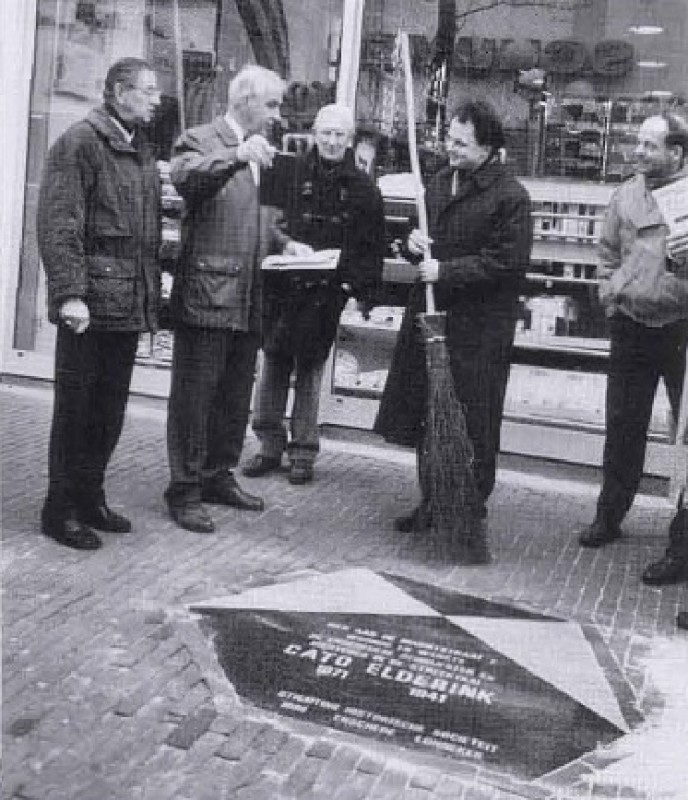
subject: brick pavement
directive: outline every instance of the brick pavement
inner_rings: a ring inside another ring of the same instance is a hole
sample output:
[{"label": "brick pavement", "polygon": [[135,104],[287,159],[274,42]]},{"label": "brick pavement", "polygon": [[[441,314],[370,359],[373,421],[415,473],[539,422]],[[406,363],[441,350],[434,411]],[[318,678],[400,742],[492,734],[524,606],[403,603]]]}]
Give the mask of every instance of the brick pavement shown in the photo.
[{"label": "brick pavement", "polygon": [[240,704],[184,605],[302,572],[360,566],[389,571],[491,599],[518,603],[583,622],[593,622],[610,647],[633,690],[638,711],[659,721],[673,698],[655,687],[646,660],[660,642],[683,643],[673,628],[676,610],[688,606],[686,586],[656,591],[639,582],[642,567],[662,550],[670,511],[660,498],[641,497],[626,523],[628,537],[600,552],[580,551],[571,530],[592,518],[595,486],[503,471],[490,506],[490,536],[495,562],[487,567],[450,567],[420,562],[400,551],[391,520],[415,499],[415,474],[411,454],[338,442],[325,443],[314,485],[292,487],[278,474],[252,483],[266,496],[267,510],[259,516],[213,507],[219,531],[210,537],[179,531],[166,516],[161,495],[167,479],[163,411],[135,399],[109,474],[109,502],[133,516],[135,533],[105,536],[105,547],[93,554],[61,548],[38,533],[39,510],[46,483],[46,459],[51,397],[49,389],[0,384],[2,430],[4,651],[3,694],[4,773],[3,796],[7,800],[279,800],[365,800],[492,800],[520,796],[570,798],[687,798],[635,786],[632,779],[605,780],[607,763],[618,761],[618,752],[592,754],[560,777],[559,790],[532,785],[516,795],[486,783],[474,770],[450,762],[383,748],[370,741],[297,723]]}]

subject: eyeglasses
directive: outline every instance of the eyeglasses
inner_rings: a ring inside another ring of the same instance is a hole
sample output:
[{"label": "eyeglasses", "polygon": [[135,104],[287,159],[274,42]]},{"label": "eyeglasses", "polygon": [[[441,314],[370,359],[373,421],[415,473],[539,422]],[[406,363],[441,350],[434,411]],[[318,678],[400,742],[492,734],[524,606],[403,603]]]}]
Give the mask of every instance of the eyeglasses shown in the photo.
[{"label": "eyeglasses", "polygon": [[141,87],[129,84],[128,83],[126,88],[133,90],[138,91],[148,97],[160,97],[161,93],[160,89],[156,88],[148,87]]}]

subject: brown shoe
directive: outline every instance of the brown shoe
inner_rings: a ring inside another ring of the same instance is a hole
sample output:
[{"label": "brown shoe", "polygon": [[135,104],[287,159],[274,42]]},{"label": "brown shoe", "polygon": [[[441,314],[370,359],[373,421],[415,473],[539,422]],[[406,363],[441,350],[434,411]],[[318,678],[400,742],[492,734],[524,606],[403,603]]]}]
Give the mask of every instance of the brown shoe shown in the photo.
[{"label": "brown shoe", "polygon": [[242,470],[242,474],[250,478],[263,476],[280,468],[281,464],[281,457],[274,457],[261,454],[257,454],[246,463]]}]

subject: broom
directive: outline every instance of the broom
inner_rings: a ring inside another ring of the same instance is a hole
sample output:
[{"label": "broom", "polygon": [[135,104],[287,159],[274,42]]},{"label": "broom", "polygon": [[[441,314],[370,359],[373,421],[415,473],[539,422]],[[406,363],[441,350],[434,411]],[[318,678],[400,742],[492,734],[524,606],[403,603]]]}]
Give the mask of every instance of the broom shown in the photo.
[{"label": "broom", "polygon": [[[440,558],[459,555],[463,547],[468,554],[475,531],[478,494],[473,471],[473,450],[462,407],[456,394],[446,342],[446,312],[437,312],[432,284],[427,283],[425,289],[426,311],[417,315],[417,321],[424,347],[428,382],[427,409],[423,437],[419,452],[419,478],[423,497],[427,502],[431,524],[429,545]],[[410,161],[416,189],[416,199],[420,230],[425,236],[429,235],[421,171],[417,152],[412,77],[408,33],[401,32],[400,37],[400,49],[405,81],[405,91]],[[423,259],[430,257],[427,248]]]}]

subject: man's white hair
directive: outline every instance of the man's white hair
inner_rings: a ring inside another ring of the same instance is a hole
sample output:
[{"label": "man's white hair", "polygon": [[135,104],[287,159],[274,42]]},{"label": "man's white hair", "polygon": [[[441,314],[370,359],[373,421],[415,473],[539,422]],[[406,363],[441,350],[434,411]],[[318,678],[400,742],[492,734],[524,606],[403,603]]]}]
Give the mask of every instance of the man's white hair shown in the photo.
[{"label": "man's white hair", "polygon": [[355,122],[353,112],[349,106],[339,103],[334,103],[323,106],[318,112],[313,123],[313,130],[317,130],[323,127],[334,124],[352,134],[355,132]]},{"label": "man's white hair", "polygon": [[247,100],[255,97],[262,96],[274,90],[283,94],[286,89],[286,83],[276,72],[257,65],[248,65],[241,68],[234,78],[230,82],[228,90],[228,104],[230,109],[239,107]]}]

